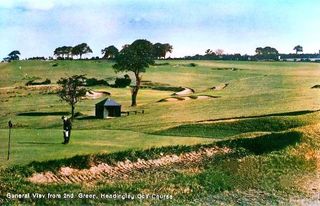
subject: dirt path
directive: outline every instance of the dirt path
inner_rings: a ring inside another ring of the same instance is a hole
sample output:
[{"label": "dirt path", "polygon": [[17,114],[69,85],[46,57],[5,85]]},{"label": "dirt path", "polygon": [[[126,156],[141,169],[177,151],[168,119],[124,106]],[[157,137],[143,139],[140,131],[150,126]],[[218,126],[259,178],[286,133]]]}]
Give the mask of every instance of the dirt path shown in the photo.
[{"label": "dirt path", "polygon": [[227,148],[211,147],[212,148],[201,149],[201,150],[185,153],[178,155],[166,155],[161,157],[157,159],[145,160],[138,159],[135,163],[128,160],[119,162],[115,165],[111,166],[105,163],[101,163],[97,165],[93,166],[88,169],[76,169],[68,167],[61,167],[57,174],[50,172],[35,173],[27,179],[34,183],[42,184],[47,183],[65,183],[69,184],[74,183],[91,183],[98,180],[107,179],[121,178],[125,177],[129,177],[132,172],[137,172],[146,170],[150,169],[159,168],[173,164],[190,163],[198,162],[207,157],[211,157],[217,154],[223,154],[231,152],[231,149]]}]

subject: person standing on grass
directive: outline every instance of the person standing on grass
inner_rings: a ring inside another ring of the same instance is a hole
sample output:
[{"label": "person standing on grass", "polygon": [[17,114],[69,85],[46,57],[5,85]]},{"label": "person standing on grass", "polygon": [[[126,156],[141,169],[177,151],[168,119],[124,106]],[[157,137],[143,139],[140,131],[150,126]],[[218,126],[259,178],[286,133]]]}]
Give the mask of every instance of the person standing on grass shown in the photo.
[{"label": "person standing on grass", "polygon": [[68,144],[70,139],[71,134],[72,124],[70,118],[69,118],[62,116],[63,124],[63,130],[64,130],[63,132],[64,140],[63,144]]}]

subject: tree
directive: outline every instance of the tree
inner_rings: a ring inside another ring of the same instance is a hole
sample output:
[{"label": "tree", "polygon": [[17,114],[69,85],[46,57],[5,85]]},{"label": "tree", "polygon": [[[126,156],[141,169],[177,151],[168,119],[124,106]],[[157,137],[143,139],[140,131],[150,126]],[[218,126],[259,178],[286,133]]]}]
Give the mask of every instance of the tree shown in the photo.
[{"label": "tree", "polygon": [[63,55],[62,47],[59,47],[54,50],[54,55],[58,57],[61,57],[62,53]]},{"label": "tree", "polygon": [[64,46],[61,48],[63,57],[70,58],[71,55],[72,57],[72,48],[74,47],[70,46]]},{"label": "tree", "polygon": [[114,59],[115,57],[119,52],[119,50],[113,45],[110,46],[105,48],[106,49],[101,50],[101,53],[104,55],[103,58],[110,59]]},{"label": "tree", "polygon": [[54,50],[54,55],[58,57],[65,58],[65,57],[70,58],[70,55],[72,55],[72,48],[74,47],[68,46],[61,46],[63,47],[59,47]]},{"label": "tree", "polygon": [[263,53],[263,48],[261,47],[257,47],[255,51],[257,55],[262,55]]},{"label": "tree", "polygon": [[163,44],[159,43],[157,43],[153,45],[153,53],[154,57],[158,58],[156,59],[164,58],[165,58],[165,57],[168,52],[171,53],[173,48],[172,45],[171,45],[167,43]]},{"label": "tree", "polygon": [[296,46],[295,46],[293,50],[297,51],[296,52],[297,55],[298,53],[299,52],[303,52],[303,47],[299,45],[298,45]]},{"label": "tree", "polygon": [[211,49],[207,49],[205,52],[205,53],[207,56],[211,55],[215,55],[215,54]]},{"label": "tree", "polygon": [[139,39],[135,41],[130,45],[123,48],[115,58],[116,64],[113,65],[114,70],[117,72],[133,72],[135,76],[136,82],[135,86],[132,86],[131,93],[131,99],[132,101],[131,106],[137,106],[137,95],[140,88],[141,80],[142,78],[141,73],[145,72],[148,67],[154,63],[153,47],[152,43],[146,40]]},{"label": "tree", "polygon": [[274,55],[278,54],[278,52],[275,48],[268,46],[267,46],[263,48],[261,47],[257,47],[255,51],[257,55]]},{"label": "tree", "polygon": [[19,60],[19,55],[21,55],[21,53],[17,50],[13,50],[15,51],[10,52],[8,55],[9,60]]},{"label": "tree", "polygon": [[80,101],[82,97],[86,95],[87,90],[84,86],[86,78],[85,75],[75,75],[67,78],[59,78],[61,79],[56,82],[61,86],[61,90],[58,91],[58,95],[61,99],[62,100],[68,103],[71,107],[71,119],[75,118],[74,117],[75,105]]},{"label": "tree", "polygon": [[264,50],[263,53],[269,55],[274,55],[278,54],[278,51],[274,48],[268,46],[263,49]]},{"label": "tree", "polygon": [[90,53],[92,53],[92,51],[90,47],[85,43],[82,43],[73,47],[71,53],[72,51],[72,55],[77,55],[75,56],[79,55],[81,60],[83,54]]}]

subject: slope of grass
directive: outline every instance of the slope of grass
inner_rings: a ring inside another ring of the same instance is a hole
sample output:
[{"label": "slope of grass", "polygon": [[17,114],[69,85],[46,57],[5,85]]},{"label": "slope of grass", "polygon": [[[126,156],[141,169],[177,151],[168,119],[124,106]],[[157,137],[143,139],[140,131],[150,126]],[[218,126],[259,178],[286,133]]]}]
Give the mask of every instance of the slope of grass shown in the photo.
[{"label": "slope of grass", "polygon": [[162,135],[183,136],[207,137],[208,138],[223,139],[227,137],[251,132],[275,132],[282,131],[301,126],[308,124],[308,121],[302,118],[293,117],[287,116],[281,117],[266,117],[238,120],[225,121],[213,123],[206,123],[186,124],[155,132],[154,134]]},{"label": "slope of grass", "polygon": [[[22,203],[29,204],[33,202],[43,205],[79,205],[83,204],[90,205],[102,204],[135,205],[140,203],[161,205],[174,204],[188,204],[193,202],[199,204],[216,204],[219,199],[224,203],[233,204],[240,201],[245,202],[249,205],[254,205],[261,200],[263,204],[273,203],[277,204],[281,203],[288,204],[289,200],[288,196],[293,197],[303,197],[303,192],[297,183],[300,176],[314,170],[314,162],[304,158],[303,153],[299,155],[292,155],[290,151],[298,149],[303,140],[303,133],[294,131],[295,132],[276,133],[261,137],[238,139],[218,142],[213,144],[176,147],[167,147],[141,151],[132,151],[109,154],[84,156],[80,156],[69,159],[44,162],[35,162],[25,166],[15,166],[1,171],[1,198],[8,203]],[[78,168],[87,168],[96,162],[106,162],[113,164],[120,160],[130,159],[134,161],[138,158],[149,159],[156,158],[166,154],[178,154],[214,145],[227,146],[234,149],[230,154],[214,156],[199,163],[192,163],[185,165],[178,165],[135,173],[130,176],[130,180],[118,180],[98,183],[95,187],[83,185],[36,185],[28,182],[23,179],[36,171],[56,170],[61,166],[72,166]],[[165,200],[153,199],[147,199],[139,200],[136,195],[134,200],[128,199],[81,199],[76,196],[80,193],[99,194],[129,194],[133,195],[144,194],[153,194],[172,195],[172,199]],[[4,197],[7,191],[14,193],[32,193],[39,192],[43,194],[50,193],[62,194],[66,193],[75,195],[75,199],[33,199],[9,200]],[[255,145],[260,145],[261,148],[267,148],[262,155],[257,155]],[[250,197],[239,195],[239,191],[248,192]],[[249,192],[253,189],[261,192],[257,193]],[[265,198],[251,202],[249,202],[259,197]]]},{"label": "slope of grass", "polygon": [[58,159],[70,157],[77,155],[100,153],[108,153],[131,149],[146,149],[152,147],[171,145],[186,145],[204,143],[208,143],[212,141],[200,138],[186,138],[166,136],[159,136],[146,134],[124,130],[72,130],[72,136],[69,145],[62,145],[63,139],[62,130],[48,129],[15,129],[12,131],[11,154],[11,158],[8,162],[6,159],[7,153],[8,130],[0,130],[0,141],[4,143],[0,147],[1,161],[0,165],[2,167],[15,164],[25,164],[34,161],[40,161]]}]

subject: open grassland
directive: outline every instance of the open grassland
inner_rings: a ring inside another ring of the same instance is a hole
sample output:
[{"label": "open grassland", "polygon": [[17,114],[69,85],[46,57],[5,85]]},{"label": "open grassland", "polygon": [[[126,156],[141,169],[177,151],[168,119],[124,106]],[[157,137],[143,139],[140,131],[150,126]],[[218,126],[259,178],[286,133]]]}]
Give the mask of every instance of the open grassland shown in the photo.
[{"label": "open grassland", "polygon": [[[36,200],[39,205],[54,204],[92,204],[101,203],[134,205],[139,204],[200,204],[218,205],[229,204],[256,205],[299,204],[306,201],[317,203],[314,195],[319,191],[319,146],[320,133],[319,118],[320,90],[310,88],[320,83],[320,64],[312,63],[208,61],[159,61],[143,74],[143,78],[148,84],[139,91],[137,108],[130,107],[130,89],[95,86],[89,89],[111,92],[111,97],[122,105],[122,111],[145,110],[144,114],[139,113],[112,119],[104,120],[94,118],[94,104],[104,99],[84,100],[76,106],[76,112],[81,112],[74,122],[70,145],[62,145],[61,115],[68,115],[70,108],[64,102],[60,102],[54,90],[55,83],[59,78],[75,74],[82,74],[111,82],[118,76],[124,75],[113,73],[112,62],[98,60],[93,61],[20,61],[0,65],[1,74],[0,79],[0,139],[2,143],[0,149],[2,171],[0,191],[23,192],[44,192],[61,193],[65,192],[112,193],[150,193],[173,194],[175,199],[167,201],[150,200],[105,200],[75,199],[68,202],[57,201],[53,203],[46,200]],[[122,179],[115,181],[107,177],[93,184],[58,184],[38,185],[25,180],[35,173],[50,171],[56,173],[63,167],[86,169],[102,163],[116,166],[119,161],[157,160],[165,155],[178,155],[210,147],[229,148],[231,152],[208,157],[200,161],[134,171]],[[171,102],[158,102],[169,97],[180,87],[190,87],[196,92],[188,95],[190,99]],[[12,159],[6,162],[7,122],[10,118],[14,123],[12,149]],[[48,78],[53,82],[50,86],[29,87],[23,86],[31,77]],[[205,95],[214,96],[220,98],[197,99],[193,97]],[[228,84],[225,88],[213,90],[209,88],[218,87]],[[24,200],[27,205],[35,200]],[[1,199],[5,200],[5,194],[1,193]],[[7,204],[20,202],[16,200]]]}]

